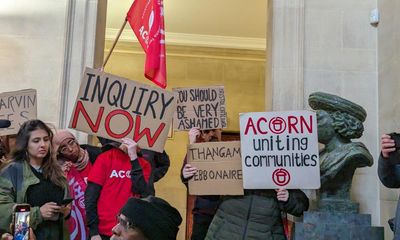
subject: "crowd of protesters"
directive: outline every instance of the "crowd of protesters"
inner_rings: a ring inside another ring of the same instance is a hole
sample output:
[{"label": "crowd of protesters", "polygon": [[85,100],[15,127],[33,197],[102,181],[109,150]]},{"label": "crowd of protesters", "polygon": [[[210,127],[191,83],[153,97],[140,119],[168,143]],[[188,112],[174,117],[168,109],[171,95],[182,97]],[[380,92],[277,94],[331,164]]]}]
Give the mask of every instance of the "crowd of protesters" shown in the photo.
[{"label": "crowd of protesters", "polygon": [[[30,204],[30,239],[45,240],[49,239],[100,240],[108,239],[147,240],[171,240],[176,238],[182,219],[178,211],[167,202],[155,196],[154,184],[166,174],[171,163],[166,152],[160,153],[139,148],[136,142],[130,139],[121,139],[121,143],[99,137],[101,146],[81,144],[69,130],[52,130],[41,120],[29,120],[22,125],[16,136],[2,137],[0,145],[1,162],[0,171],[0,230],[3,235],[2,239],[13,239],[9,232],[12,221],[13,209],[16,204]],[[244,196],[231,197],[217,196],[197,196],[192,212],[194,222],[190,239],[196,240],[211,239],[235,239],[244,237],[238,229],[255,224],[259,226],[253,233],[251,228],[246,234],[252,234],[258,239],[285,239],[281,215],[281,210],[299,216],[308,208],[308,200],[304,193],[299,190],[278,189],[274,190],[246,191]],[[221,129],[202,130],[194,128],[189,131],[189,143],[221,141]],[[196,173],[197,169],[189,164],[185,156],[181,172],[181,180],[185,185]],[[251,208],[258,209],[253,213],[264,219],[263,224],[253,223],[251,218],[240,217],[242,211]],[[224,219],[231,219],[228,224],[221,225]]]}]

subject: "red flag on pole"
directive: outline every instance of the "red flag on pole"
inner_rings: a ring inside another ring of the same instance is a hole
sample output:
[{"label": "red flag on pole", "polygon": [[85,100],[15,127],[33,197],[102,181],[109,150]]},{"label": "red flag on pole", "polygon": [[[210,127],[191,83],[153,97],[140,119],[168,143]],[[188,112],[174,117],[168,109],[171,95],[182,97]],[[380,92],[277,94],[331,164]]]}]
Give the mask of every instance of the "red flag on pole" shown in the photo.
[{"label": "red flag on pole", "polygon": [[163,5],[162,0],[135,0],[127,14],[126,18],[140,43],[146,54],[145,73],[145,77],[152,81],[162,88],[166,88],[166,66],[165,43],[164,20]]}]

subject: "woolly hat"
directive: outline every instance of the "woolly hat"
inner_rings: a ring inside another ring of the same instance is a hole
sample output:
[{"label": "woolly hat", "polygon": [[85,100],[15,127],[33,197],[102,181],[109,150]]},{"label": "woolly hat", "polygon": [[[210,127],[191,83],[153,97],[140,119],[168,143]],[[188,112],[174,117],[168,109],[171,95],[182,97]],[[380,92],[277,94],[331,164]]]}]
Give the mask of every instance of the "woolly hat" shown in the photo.
[{"label": "woolly hat", "polygon": [[58,130],[54,135],[52,141],[53,153],[57,154],[59,148],[62,143],[66,140],[67,140],[71,139],[76,140],[75,136],[70,132],[67,130]]},{"label": "woolly hat", "polygon": [[121,210],[120,213],[126,216],[129,223],[133,224],[138,227],[149,240],[176,240],[176,238],[182,219],[178,211],[167,202],[165,200],[152,196],[140,199],[136,198],[130,198]]},{"label": "woolly hat", "polygon": [[339,111],[344,112],[354,117],[362,122],[364,122],[366,118],[367,114],[364,108],[357,104],[345,99],[338,96],[326,93],[320,92],[315,92],[310,95],[308,101],[312,109],[317,110],[325,110],[328,112],[334,112]]}]

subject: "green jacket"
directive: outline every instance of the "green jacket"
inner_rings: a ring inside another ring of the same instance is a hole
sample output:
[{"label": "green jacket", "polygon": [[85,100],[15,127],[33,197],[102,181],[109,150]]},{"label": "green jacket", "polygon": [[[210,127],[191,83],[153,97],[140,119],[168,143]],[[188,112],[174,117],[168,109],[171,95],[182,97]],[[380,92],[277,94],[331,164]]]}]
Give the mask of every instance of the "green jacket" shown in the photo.
[{"label": "green jacket", "polygon": [[[29,186],[39,183],[39,179],[34,175],[26,161],[14,161],[0,171],[0,211],[1,215],[0,220],[0,232],[9,232],[12,219],[13,208],[15,204],[19,204],[26,203],[27,198],[26,193]],[[32,207],[30,211],[30,225],[34,230],[43,220],[40,212],[39,207]],[[65,188],[64,198],[68,198],[68,189],[66,185]],[[52,236],[51,231],[53,229],[49,229],[49,236]],[[57,240],[58,237],[52,238]]]},{"label": "green jacket", "polygon": [[220,205],[209,228],[205,240],[284,240],[286,239],[282,222],[282,217],[281,212],[286,212],[296,216],[301,216],[308,208],[308,199],[306,195],[299,190],[289,190],[289,198],[286,203],[280,202],[276,199],[276,194],[274,190],[263,190],[256,194],[247,192],[244,196],[236,197],[227,197]]}]

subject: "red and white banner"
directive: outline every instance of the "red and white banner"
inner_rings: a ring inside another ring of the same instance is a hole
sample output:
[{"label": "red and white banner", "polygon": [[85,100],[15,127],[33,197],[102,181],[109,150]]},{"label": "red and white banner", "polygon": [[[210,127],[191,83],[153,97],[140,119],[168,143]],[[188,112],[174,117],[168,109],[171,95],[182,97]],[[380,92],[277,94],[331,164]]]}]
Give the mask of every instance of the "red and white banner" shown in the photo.
[{"label": "red and white banner", "polygon": [[165,42],[164,17],[162,0],[135,0],[127,14],[126,18],[140,43],[146,54],[145,77],[149,79],[162,88],[166,88],[166,65]]},{"label": "red and white banner", "polygon": [[86,188],[87,184],[77,170],[72,166],[67,175],[67,180],[68,182],[70,195],[74,200],[72,201],[71,216],[67,222],[69,230],[71,240],[84,240],[88,239],[88,229],[86,226],[86,215],[84,201],[84,195]]}]

